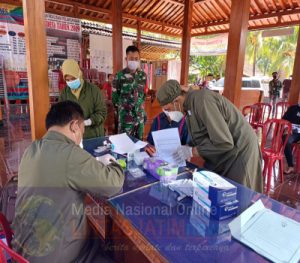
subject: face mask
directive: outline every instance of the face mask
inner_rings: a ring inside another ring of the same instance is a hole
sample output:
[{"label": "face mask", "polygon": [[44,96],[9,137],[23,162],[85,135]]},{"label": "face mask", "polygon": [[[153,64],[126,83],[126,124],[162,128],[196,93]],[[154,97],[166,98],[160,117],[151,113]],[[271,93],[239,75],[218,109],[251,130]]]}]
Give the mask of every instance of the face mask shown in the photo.
[{"label": "face mask", "polygon": [[69,87],[74,90],[78,89],[80,87],[81,83],[79,78],[76,79],[72,81],[68,81],[66,82]]},{"label": "face mask", "polygon": [[183,113],[179,111],[171,111],[167,113],[169,114],[168,115],[171,120],[176,122],[180,122],[183,117]]},{"label": "face mask", "polygon": [[83,140],[81,139],[79,146],[79,147],[83,149]]},{"label": "face mask", "polygon": [[135,71],[139,68],[140,64],[140,61],[128,61],[128,67],[130,70]]}]

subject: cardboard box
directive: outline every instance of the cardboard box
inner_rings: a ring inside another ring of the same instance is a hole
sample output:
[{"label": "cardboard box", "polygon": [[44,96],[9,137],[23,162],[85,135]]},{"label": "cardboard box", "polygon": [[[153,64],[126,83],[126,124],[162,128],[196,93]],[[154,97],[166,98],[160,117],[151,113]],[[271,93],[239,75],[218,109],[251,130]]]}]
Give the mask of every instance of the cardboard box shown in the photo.
[{"label": "cardboard box", "polygon": [[206,212],[210,214],[210,218],[211,217],[217,220],[223,220],[236,216],[238,211],[239,205],[239,201],[237,200],[227,202],[219,205],[212,203],[212,201],[206,196],[202,190],[196,187],[195,186],[193,195],[193,199],[206,210]]},{"label": "cardboard box", "polygon": [[198,171],[193,173],[193,179],[197,188],[201,189],[212,203],[215,205],[220,205],[225,203],[228,202],[236,200],[237,192],[237,187],[233,185],[220,176],[212,172],[206,171],[202,170],[204,171]]}]

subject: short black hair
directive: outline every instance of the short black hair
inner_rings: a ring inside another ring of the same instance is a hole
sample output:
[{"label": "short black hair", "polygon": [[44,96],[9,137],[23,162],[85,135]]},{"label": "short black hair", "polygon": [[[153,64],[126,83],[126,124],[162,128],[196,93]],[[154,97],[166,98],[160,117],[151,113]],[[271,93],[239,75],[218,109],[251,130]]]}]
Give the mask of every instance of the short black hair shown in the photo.
[{"label": "short black hair", "polygon": [[77,120],[82,121],[84,120],[84,115],[83,111],[81,107],[78,103],[71,101],[66,100],[66,101],[56,103],[56,104],[52,105],[52,106],[46,117],[46,128],[47,130],[53,126],[60,126],[62,127],[66,125],[73,120]]},{"label": "short black hair", "polygon": [[114,74],[108,74],[107,77],[108,78]]},{"label": "short black hair", "polygon": [[213,77],[213,75],[214,74],[210,73],[206,76],[211,77]]},{"label": "short black hair", "polygon": [[136,52],[140,53],[139,49],[135,46],[133,45],[129,46],[126,48],[126,55],[130,52]]},{"label": "short black hair", "polygon": [[277,74],[279,73],[275,71],[275,72],[272,73],[272,75]]}]

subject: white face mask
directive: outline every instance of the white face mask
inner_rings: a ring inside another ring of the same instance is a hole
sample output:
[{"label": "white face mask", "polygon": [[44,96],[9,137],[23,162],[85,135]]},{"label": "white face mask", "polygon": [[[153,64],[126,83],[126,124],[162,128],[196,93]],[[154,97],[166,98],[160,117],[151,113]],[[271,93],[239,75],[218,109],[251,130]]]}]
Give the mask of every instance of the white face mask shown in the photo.
[{"label": "white face mask", "polygon": [[183,117],[183,113],[179,111],[170,111],[172,112],[168,112],[169,116],[169,117],[172,121],[179,122],[181,121]]},{"label": "white face mask", "polygon": [[128,61],[128,68],[133,71],[136,71],[140,66],[140,61]]},{"label": "white face mask", "polygon": [[183,113],[179,111],[163,111],[171,121],[180,122],[183,117]]}]

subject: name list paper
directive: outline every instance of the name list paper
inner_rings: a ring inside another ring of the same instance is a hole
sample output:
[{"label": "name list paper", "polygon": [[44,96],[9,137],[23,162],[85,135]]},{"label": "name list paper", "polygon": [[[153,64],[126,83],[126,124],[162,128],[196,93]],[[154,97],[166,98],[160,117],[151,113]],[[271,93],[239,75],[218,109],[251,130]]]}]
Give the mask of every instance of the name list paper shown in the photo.
[{"label": "name list paper", "polygon": [[181,147],[181,142],[180,140],[178,128],[169,128],[171,129],[166,129],[153,132],[152,133],[153,138],[156,150],[157,153],[159,158],[171,164],[175,164],[179,166],[180,167],[186,166],[186,162],[185,161],[181,163],[178,164],[174,158],[173,155],[177,150],[180,145]]}]

